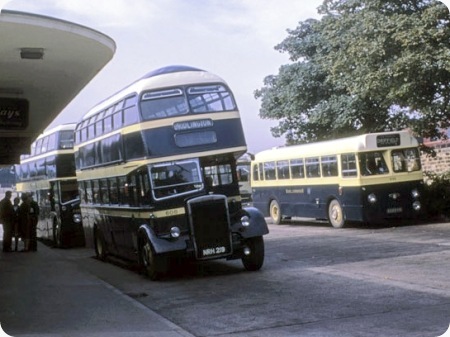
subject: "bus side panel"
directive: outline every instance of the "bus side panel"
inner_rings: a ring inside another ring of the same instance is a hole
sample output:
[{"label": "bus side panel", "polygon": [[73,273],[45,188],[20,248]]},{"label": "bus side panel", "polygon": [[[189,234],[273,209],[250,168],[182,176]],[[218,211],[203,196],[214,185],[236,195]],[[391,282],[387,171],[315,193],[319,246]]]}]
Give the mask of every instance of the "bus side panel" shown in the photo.
[{"label": "bus side panel", "polygon": [[307,217],[323,219],[327,218],[327,208],[329,199],[338,194],[338,185],[326,185],[322,186],[312,185],[304,185],[300,186],[290,186],[263,188],[253,188],[253,205],[261,211],[265,216],[269,216],[269,208],[271,200],[277,200],[281,209],[282,216],[287,217]]},{"label": "bus side panel", "polygon": [[364,214],[364,209],[362,205],[362,200],[363,196],[361,186],[355,187],[343,187],[341,195],[337,199],[340,203],[343,209],[346,221],[350,221],[361,222],[365,221]]},{"label": "bus side panel", "polygon": [[117,248],[117,251],[119,255],[129,260],[137,260],[137,235],[139,226],[147,222],[141,221],[130,214],[124,213],[126,214],[115,215],[117,216],[104,216],[109,218],[108,221],[110,225],[112,239]]},{"label": "bus side panel", "polygon": [[116,247],[114,244],[111,234],[109,223],[101,213],[99,210],[93,207],[89,207],[85,205],[81,205],[81,210],[84,233],[85,239],[86,247],[91,248],[95,248],[95,238],[94,234],[96,229],[101,233],[102,237],[107,248],[108,253],[116,253]]}]

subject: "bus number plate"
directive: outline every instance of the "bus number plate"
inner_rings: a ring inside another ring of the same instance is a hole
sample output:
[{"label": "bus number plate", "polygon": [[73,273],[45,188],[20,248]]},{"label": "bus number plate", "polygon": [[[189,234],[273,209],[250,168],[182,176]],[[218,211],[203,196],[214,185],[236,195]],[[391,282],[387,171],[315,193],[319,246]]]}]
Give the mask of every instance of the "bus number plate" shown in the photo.
[{"label": "bus number plate", "polygon": [[387,214],[391,214],[402,213],[402,211],[403,211],[401,207],[395,207],[393,208],[388,208],[387,210]]},{"label": "bus number plate", "polygon": [[218,246],[220,247],[207,248],[203,249],[202,252],[204,257],[215,255],[223,254],[226,253],[226,247],[222,246]]}]

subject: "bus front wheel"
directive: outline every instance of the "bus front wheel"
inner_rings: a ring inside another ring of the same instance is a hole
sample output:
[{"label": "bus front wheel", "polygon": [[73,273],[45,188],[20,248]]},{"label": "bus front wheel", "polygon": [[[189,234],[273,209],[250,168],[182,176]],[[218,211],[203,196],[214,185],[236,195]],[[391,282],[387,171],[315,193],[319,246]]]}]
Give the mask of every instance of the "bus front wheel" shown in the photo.
[{"label": "bus front wheel", "polygon": [[242,258],[242,262],[246,270],[251,271],[255,271],[259,270],[262,266],[264,261],[264,243],[263,238],[264,237],[261,236],[248,239],[246,243],[250,251],[248,255],[244,255]]},{"label": "bus front wheel", "polygon": [[274,224],[279,225],[281,222],[281,212],[280,207],[277,201],[278,200],[272,200],[270,204],[270,206],[269,210],[270,216]]},{"label": "bus front wheel", "polygon": [[328,210],[328,218],[331,225],[335,228],[341,228],[345,225],[345,220],[343,210],[338,200],[334,199],[329,203]]},{"label": "bus front wheel", "polygon": [[167,272],[168,268],[168,262],[166,256],[156,254],[153,249],[152,245],[149,239],[145,237],[142,240],[139,253],[141,266],[145,275],[149,277],[152,280],[158,280]]}]

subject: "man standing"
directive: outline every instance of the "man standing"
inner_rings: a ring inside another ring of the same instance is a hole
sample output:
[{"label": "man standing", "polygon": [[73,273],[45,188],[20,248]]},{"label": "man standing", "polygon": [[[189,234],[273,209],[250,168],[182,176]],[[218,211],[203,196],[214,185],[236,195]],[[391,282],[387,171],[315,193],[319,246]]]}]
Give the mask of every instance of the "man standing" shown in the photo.
[{"label": "man standing", "polygon": [[4,230],[3,239],[3,252],[10,252],[12,251],[11,247],[12,243],[12,237],[14,226],[15,215],[13,206],[11,201],[12,193],[11,191],[6,191],[5,196],[0,202],[0,220],[3,225],[3,232]]},{"label": "man standing", "polygon": [[24,251],[30,251],[30,234],[31,226],[30,221],[31,223],[30,210],[31,208],[30,203],[30,199],[27,193],[22,193],[21,197],[22,201],[18,209],[18,218],[19,230],[21,233],[24,244]]}]

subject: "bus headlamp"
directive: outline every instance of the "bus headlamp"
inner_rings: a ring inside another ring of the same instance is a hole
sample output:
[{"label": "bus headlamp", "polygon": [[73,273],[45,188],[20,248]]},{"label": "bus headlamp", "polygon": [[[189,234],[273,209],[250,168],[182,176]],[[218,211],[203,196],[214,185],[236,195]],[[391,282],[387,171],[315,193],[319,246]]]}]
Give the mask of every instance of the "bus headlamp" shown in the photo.
[{"label": "bus headlamp", "polygon": [[414,201],[412,205],[413,209],[416,211],[420,211],[421,209],[421,205],[420,201]]},{"label": "bus headlamp", "polygon": [[374,193],[370,193],[372,194],[369,194],[367,198],[368,198],[369,203],[374,204],[377,202],[377,198],[375,194]]},{"label": "bus headlamp", "polygon": [[180,237],[181,231],[179,227],[178,227],[175,226],[170,229],[170,236],[173,238],[178,238]]},{"label": "bus headlamp", "polygon": [[420,197],[420,194],[418,190],[417,189],[413,189],[415,190],[412,190],[411,194],[414,199],[416,199]]},{"label": "bus headlamp", "polygon": [[249,216],[245,215],[243,216],[242,216],[240,220],[243,227],[247,227],[250,226],[250,220]]},{"label": "bus headlamp", "polygon": [[82,221],[81,214],[74,214],[73,217],[73,222],[76,223],[81,223]]}]

